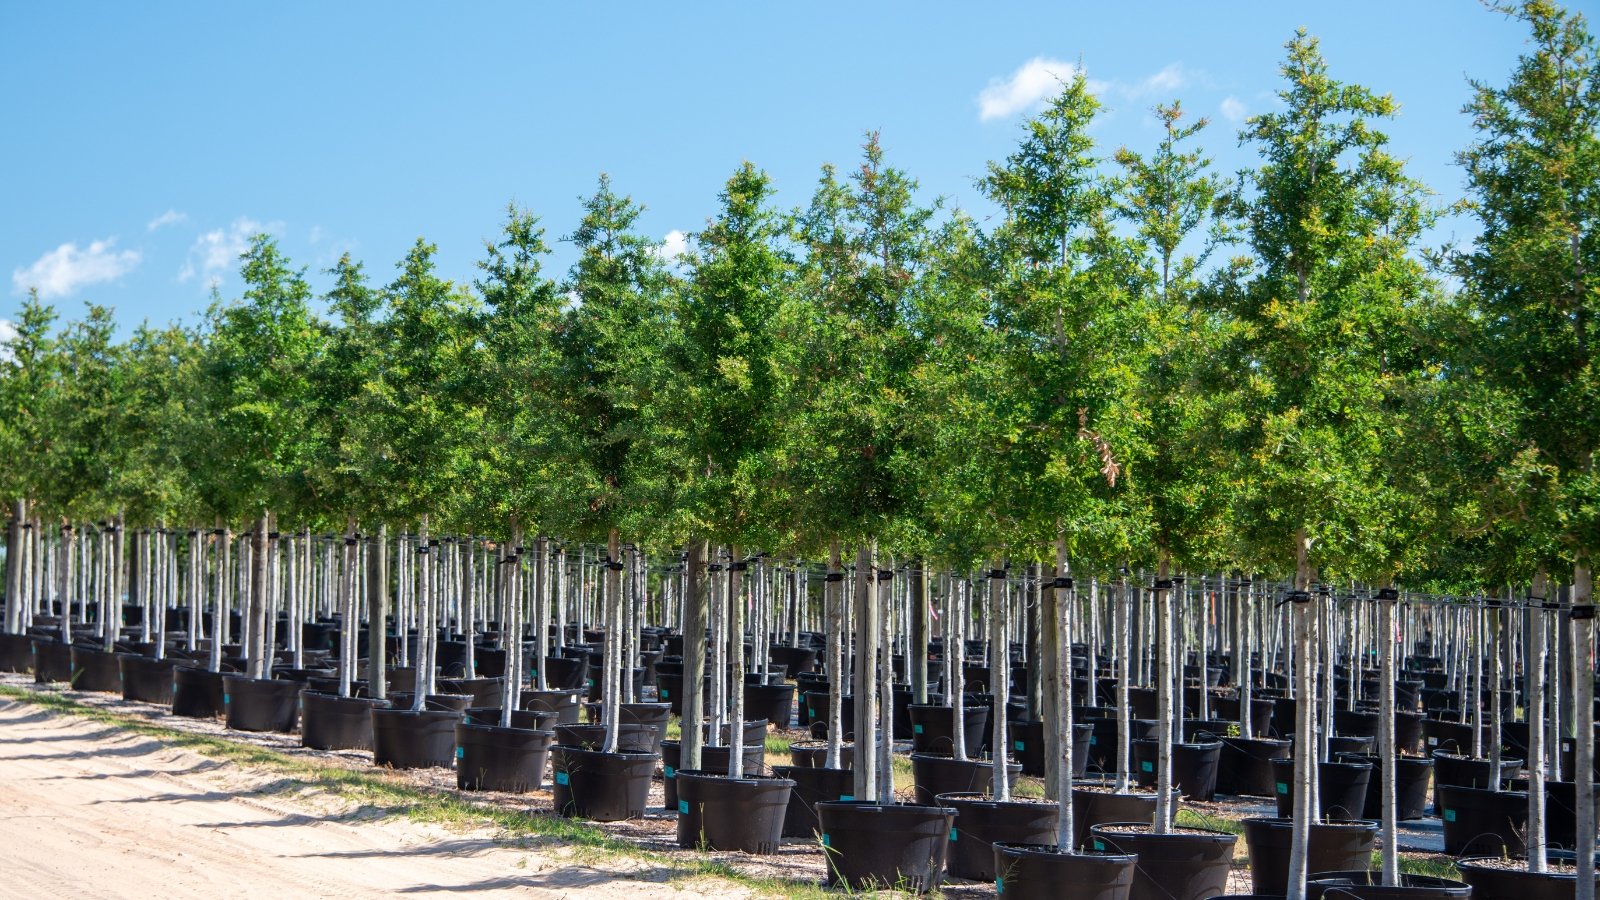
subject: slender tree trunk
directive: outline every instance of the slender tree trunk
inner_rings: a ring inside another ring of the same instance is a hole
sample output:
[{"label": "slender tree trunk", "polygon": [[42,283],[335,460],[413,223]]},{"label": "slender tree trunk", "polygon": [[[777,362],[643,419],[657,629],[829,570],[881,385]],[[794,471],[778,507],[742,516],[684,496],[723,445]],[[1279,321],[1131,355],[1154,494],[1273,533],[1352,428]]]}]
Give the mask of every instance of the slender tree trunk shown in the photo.
[{"label": "slender tree trunk", "polygon": [[1530,593],[1527,621],[1529,632],[1527,641],[1528,663],[1524,668],[1528,697],[1524,715],[1529,738],[1527,759],[1529,812],[1527,844],[1528,870],[1534,873],[1543,873],[1547,868],[1545,808],[1545,669],[1546,659],[1545,612],[1541,607],[1547,588],[1546,574],[1542,567],[1535,575]]},{"label": "slender tree trunk", "polygon": [[[1315,736],[1316,700],[1314,676],[1315,668],[1311,632],[1311,605],[1305,596],[1290,604],[1292,609],[1295,649],[1294,656],[1297,718],[1294,757],[1293,813],[1287,889],[1287,900],[1305,900],[1306,890],[1309,831],[1313,816],[1313,771],[1316,765],[1316,740]],[[1296,571],[1293,589],[1300,594],[1310,591],[1311,571],[1308,557],[1309,539],[1303,528],[1295,535]]]},{"label": "slender tree trunk", "polygon": [[367,602],[369,649],[369,663],[368,680],[371,696],[378,700],[387,699],[387,625],[389,592],[389,581],[387,561],[387,525],[380,525],[377,534],[369,537],[367,556]]},{"label": "slender tree trunk", "polygon": [[1169,833],[1173,817],[1171,798],[1172,793],[1173,691],[1173,626],[1172,601],[1173,585],[1169,575],[1169,559],[1166,551],[1161,549],[1155,590],[1157,649],[1156,647],[1158,720],[1163,724],[1159,734],[1156,786],[1157,798],[1152,831],[1158,834]]},{"label": "slender tree trunk", "polygon": [[730,724],[729,775],[734,778],[743,778],[744,721],[745,717],[744,686],[746,667],[744,650],[745,604],[744,598],[746,562],[739,558],[739,547],[730,547],[730,561],[727,572],[728,622],[727,637],[731,668],[730,678],[731,704],[733,712]]},{"label": "slender tree trunk", "polygon": [[706,635],[708,602],[707,558],[710,544],[703,538],[694,538],[688,544],[685,561],[687,581],[684,612],[684,664],[681,729],[680,768],[698,771],[702,766],[703,728],[705,717],[703,687],[706,664]]},{"label": "slender tree trunk", "polygon": [[1379,629],[1379,675],[1380,695],[1378,749],[1381,768],[1381,794],[1382,800],[1381,823],[1383,848],[1381,858],[1383,885],[1394,886],[1399,884],[1396,793],[1395,698],[1395,680],[1394,641],[1396,593],[1386,584],[1378,596]]},{"label": "slender tree trunk", "polygon": [[[1594,650],[1592,576],[1587,554],[1581,554],[1575,567],[1572,594],[1571,637],[1576,670],[1574,685],[1575,700],[1576,736],[1574,759],[1577,798],[1588,798],[1594,794],[1594,680],[1596,671]],[[1577,854],[1576,900],[1595,900],[1594,855],[1585,843]],[[1597,833],[1593,803],[1577,802],[1576,833],[1588,842]]]},{"label": "slender tree trunk", "polygon": [[253,547],[250,570],[251,578],[249,608],[250,628],[250,637],[247,649],[247,665],[249,678],[260,679],[269,677],[270,669],[267,624],[269,602],[267,576],[269,513],[264,512],[258,519],[253,537]]},{"label": "slender tree trunk", "polygon": [[926,704],[928,693],[928,670],[927,659],[929,639],[929,583],[924,560],[918,559],[913,561],[909,587],[910,601],[910,650],[907,660],[911,670],[912,702],[918,704]]},{"label": "slender tree trunk", "polygon": [[878,797],[878,737],[875,733],[877,714],[876,674],[879,612],[877,608],[875,569],[875,544],[869,539],[857,549],[855,572],[855,627],[856,645],[854,656],[855,738],[854,785],[857,798],[870,799]]},{"label": "slender tree trunk", "polygon": [[1119,644],[1117,678],[1118,705],[1117,766],[1114,792],[1123,793],[1129,791],[1129,777],[1131,766],[1131,715],[1130,688],[1134,674],[1131,649],[1132,610],[1134,605],[1125,568],[1120,581],[1118,604],[1118,636]]},{"label": "slender tree trunk", "polygon": [[[1044,730],[1057,732],[1057,756],[1055,765],[1054,792],[1057,803],[1057,850],[1063,853],[1074,851],[1073,841],[1074,831],[1072,788],[1072,774],[1075,769],[1073,732],[1074,722],[1072,703],[1072,662],[1070,650],[1065,653],[1057,653],[1055,670],[1057,698],[1066,698],[1065,702],[1059,702],[1056,714],[1057,728]],[[1054,626],[1057,635],[1069,635],[1071,630],[1071,610],[1074,602],[1071,578],[1065,575],[1064,540],[1057,543],[1057,575],[1052,586]]]},{"label": "slender tree trunk", "polygon": [[842,710],[845,678],[844,663],[847,652],[845,645],[842,557],[840,542],[836,539],[831,542],[825,588],[825,605],[828,624],[827,655],[827,666],[829,689],[829,708],[827,731],[826,768],[840,769],[840,755],[843,738]]},{"label": "slender tree trunk", "polygon": [[[1009,801],[1010,793],[1006,770],[1008,742],[1006,712],[1009,696],[1010,670],[1006,621],[1008,579],[1003,559],[997,557],[992,561],[989,575],[990,619],[989,625],[991,684],[994,712],[991,718],[992,740],[992,796],[997,801]],[[1068,652],[1067,681],[1070,696],[1070,652]],[[1070,640],[1070,633],[1063,633],[1063,640]]]}]

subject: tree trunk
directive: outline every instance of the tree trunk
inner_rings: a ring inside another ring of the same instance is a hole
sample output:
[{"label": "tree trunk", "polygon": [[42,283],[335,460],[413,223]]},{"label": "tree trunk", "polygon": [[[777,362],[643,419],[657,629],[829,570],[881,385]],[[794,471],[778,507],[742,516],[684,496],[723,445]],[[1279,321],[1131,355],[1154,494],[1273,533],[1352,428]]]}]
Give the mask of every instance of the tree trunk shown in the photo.
[{"label": "tree trunk", "polygon": [[622,615],[620,541],[618,529],[613,528],[608,531],[604,581],[604,608],[605,648],[603,655],[605,668],[601,699],[601,713],[606,732],[602,752],[617,753],[619,714],[620,710],[621,670],[630,663],[622,657]]},{"label": "tree trunk", "polygon": [[[1593,795],[1594,727],[1594,691],[1595,665],[1593,623],[1592,575],[1587,556],[1581,554],[1575,567],[1572,594],[1571,637],[1576,671],[1574,684],[1575,694],[1576,741],[1574,757],[1576,792],[1577,798],[1587,798]],[[1594,856],[1585,844],[1577,854],[1576,900],[1595,900]],[[1597,832],[1593,804],[1579,801],[1576,813],[1576,835],[1593,837]]]},{"label": "tree trunk", "polygon": [[746,668],[744,651],[745,605],[744,597],[746,562],[739,558],[739,547],[730,547],[730,561],[727,572],[728,620],[727,636],[731,667],[730,680],[732,715],[730,724],[729,775],[733,778],[744,778],[743,760],[745,707],[744,700],[744,684]]},{"label": "tree trunk", "polygon": [[270,513],[264,512],[257,521],[253,541],[250,574],[250,594],[248,610],[250,622],[249,644],[246,650],[248,677],[255,679],[269,678],[270,666],[266,656],[271,650],[267,645],[268,589],[267,580],[268,534]]},{"label": "tree trunk", "polygon": [[684,665],[680,746],[680,769],[699,770],[702,764],[702,730],[705,720],[704,697],[702,689],[705,674],[707,611],[708,606],[706,568],[709,545],[707,540],[697,537],[690,541],[686,550],[686,594],[684,598]]},{"label": "tree trunk", "polygon": [[1304,900],[1306,893],[1308,841],[1314,803],[1312,773],[1316,765],[1315,721],[1316,717],[1315,668],[1311,632],[1311,605],[1305,593],[1309,591],[1312,576],[1308,557],[1309,539],[1303,528],[1295,535],[1296,573],[1293,587],[1297,594],[1296,601],[1291,603],[1295,647],[1294,658],[1296,688],[1297,736],[1294,746],[1294,773],[1292,826],[1287,891],[1287,900]]},{"label": "tree trunk", "polygon": [[840,749],[843,738],[843,724],[842,717],[845,647],[842,557],[840,542],[836,539],[831,542],[824,600],[828,625],[827,654],[827,668],[829,688],[829,716],[827,724],[827,745],[825,762],[827,768],[840,768]]},{"label": "tree trunk", "polygon": [[1528,697],[1524,715],[1529,739],[1527,756],[1529,816],[1527,841],[1528,871],[1535,873],[1545,872],[1547,867],[1545,813],[1545,738],[1544,725],[1545,703],[1545,611],[1540,607],[1547,589],[1547,575],[1542,567],[1535,575],[1529,597],[1527,650],[1529,662],[1524,668]]},{"label": "tree trunk", "polygon": [[[1064,654],[1057,651],[1055,674],[1057,697],[1066,699],[1058,702],[1056,716],[1057,727],[1045,732],[1055,731],[1057,748],[1053,786],[1057,807],[1057,850],[1063,853],[1072,852],[1074,831],[1072,789],[1072,774],[1075,766],[1073,733],[1074,721],[1072,705],[1072,660],[1070,650]],[[1058,541],[1056,573],[1052,593],[1055,632],[1059,635],[1069,635],[1071,631],[1071,611],[1073,604],[1072,580],[1065,575],[1064,541]]]},{"label": "tree trunk", "polygon": [[1157,798],[1152,831],[1158,835],[1170,832],[1173,816],[1171,800],[1172,789],[1173,689],[1172,666],[1173,647],[1172,582],[1169,576],[1169,558],[1166,550],[1161,550],[1154,596],[1156,603],[1156,648],[1157,718],[1164,725],[1159,732],[1156,786]]},{"label": "tree trunk", "polygon": [[[1381,861],[1383,885],[1398,886],[1397,817],[1395,783],[1396,774],[1395,719],[1395,685],[1394,642],[1396,593],[1386,584],[1378,596],[1379,618],[1379,664],[1380,695],[1378,751],[1381,766],[1382,828],[1382,852]],[[1352,670],[1358,670],[1360,665],[1353,665]]]},{"label": "tree trunk", "polygon": [[857,549],[855,569],[855,629],[856,645],[854,657],[855,735],[854,787],[857,798],[870,799],[878,797],[879,761],[878,757],[876,673],[879,611],[877,607],[875,568],[875,543],[868,539]]},{"label": "tree trunk", "polygon": [[[997,801],[1009,801],[1010,793],[1006,769],[1008,741],[1006,715],[1009,696],[1009,670],[1008,633],[1006,623],[1008,581],[1003,558],[997,557],[992,561],[989,575],[990,619],[989,639],[990,647],[991,690],[994,711],[991,717],[992,745],[992,797]],[[1070,690],[1070,653],[1068,653],[1067,683]],[[1062,640],[1070,640],[1070,633],[1063,632]]]},{"label": "tree trunk", "polygon": [[929,583],[924,559],[913,560],[909,589],[910,605],[910,645],[907,660],[911,670],[912,702],[918,704],[926,704],[928,692],[928,674],[927,659],[929,639]]}]

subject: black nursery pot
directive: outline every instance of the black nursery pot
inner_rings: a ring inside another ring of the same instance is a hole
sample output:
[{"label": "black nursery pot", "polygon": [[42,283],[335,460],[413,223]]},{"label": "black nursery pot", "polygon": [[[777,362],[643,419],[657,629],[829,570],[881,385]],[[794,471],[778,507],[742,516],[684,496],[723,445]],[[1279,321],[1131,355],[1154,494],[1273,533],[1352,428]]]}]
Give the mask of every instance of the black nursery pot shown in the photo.
[{"label": "black nursery pot", "polygon": [[[1073,791],[1074,821],[1073,847],[1080,850],[1086,846],[1091,827],[1100,824],[1124,822],[1149,821],[1153,818],[1157,803],[1156,793],[1120,793],[1075,787]],[[1179,795],[1175,790],[1172,797],[1175,809]]]},{"label": "black nursery pot", "polygon": [[[954,706],[912,704],[907,707],[912,726],[912,753],[952,755],[954,746],[953,736]],[[966,705],[963,710],[965,748],[967,753],[975,754],[982,745],[990,714],[988,707]]]},{"label": "black nursery pot", "polygon": [[1276,739],[1224,737],[1218,763],[1216,789],[1230,795],[1274,796],[1276,792],[1272,760],[1287,758],[1291,748],[1290,742]]},{"label": "black nursery pot", "polygon": [[651,779],[659,756],[647,753],[608,753],[558,745],[551,749],[554,807],[559,816],[600,821],[615,821],[640,818],[644,816]]},{"label": "black nursery pot", "polygon": [[33,639],[25,633],[0,633],[0,672],[27,673],[33,670]]},{"label": "black nursery pot", "polygon": [[[664,807],[670,811],[677,810],[676,773],[680,767],[681,747],[680,741],[662,740],[661,746],[664,798]],[[703,745],[701,765],[698,771],[720,774],[728,774],[731,755],[731,745],[711,746]],[[759,774],[763,771],[765,758],[764,743],[752,744],[746,742],[743,752],[743,769],[746,776]]]},{"label": "black nursery pot", "polygon": [[300,695],[301,719],[300,725],[302,746],[322,750],[357,750],[368,751],[373,750],[372,709],[385,706],[388,702],[369,698],[341,697],[334,693],[303,690]]},{"label": "black nursery pot", "polygon": [[697,770],[678,771],[677,838],[680,848],[767,854],[776,852],[782,840],[786,816],[794,781],[784,778],[735,778]]},{"label": "black nursery pot", "polygon": [[[1222,746],[1220,740],[1201,743],[1172,743],[1172,782],[1185,797],[1209,803],[1216,791],[1218,767]],[[1160,742],[1148,740],[1133,741],[1132,756],[1138,784],[1142,787],[1154,787]]]},{"label": "black nursery pot", "polygon": [[505,693],[505,682],[501,678],[447,678],[438,680],[437,689],[440,694],[451,695],[466,695],[470,697],[470,706],[499,706],[503,704]]},{"label": "black nursery pot", "polygon": [[1503,757],[1500,775],[1501,783],[1491,784],[1490,759],[1457,755],[1443,750],[1432,752],[1434,779],[1434,799],[1435,815],[1439,815],[1443,803],[1438,788],[1449,785],[1487,789],[1497,789],[1516,774],[1523,764],[1522,760]]},{"label": "black nursery pot", "polygon": [[[1360,820],[1365,811],[1368,785],[1374,771],[1372,764],[1365,762],[1334,761],[1320,763],[1317,775],[1319,806],[1327,820],[1334,821]],[[1275,798],[1278,817],[1289,818],[1293,813],[1294,791],[1294,762],[1292,758],[1273,760]]]},{"label": "black nursery pot", "polygon": [[[438,693],[428,695],[424,698],[423,709],[427,711],[443,711],[462,713],[473,704],[473,698],[466,694]],[[387,694],[392,706],[397,709],[410,709],[415,699],[415,693],[411,691],[393,691]]]},{"label": "black nursery pot", "polygon": [[173,668],[194,666],[192,661],[171,659],[156,659],[151,657],[124,655],[119,658],[121,673],[122,693],[125,700],[136,701],[170,706],[173,699]]},{"label": "black nursery pot", "polygon": [[[1497,857],[1459,859],[1455,862],[1463,882],[1471,886],[1473,900],[1571,900],[1576,894],[1577,879],[1575,869],[1551,870],[1541,873],[1530,873],[1523,864],[1508,868],[1501,864],[1505,861]],[[1600,871],[1596,871],[1596,883],[1600,887]],[[1573,860],[1570,855],[1566,862],[1570,865]]]},{"label": "black nursery pot", "polygon": [[[1292,844],[1292,820],[1284,818],[1246,818],[1242,822],[1248,852],[1253,891],[1259,895],[1286,895],[1289,878],[1289,861]],[[1307,871],[1316,872],[1346,870],[1369,864],[1379,829],[1375,822],[1326,822],[1310,823],[1307,854]]]},{"label": "black nursery pot", "polygon": [[[1011,743],[1011,753],[1021,766],[1023,775],[1042,777],[1045,773],[1045,723],[1039,720],[1018,719],[1008,723]],[[1089,762],[1091,742],[1094,736],[1094,724],[1075,723],[1073,727],[1073,776],[1078,779],[1085,775]]]},{"label": "black nursery pot", "polygon": [[1109,823],[1090,828],[1090,842],[1093,850],[1132,854],[1138,857],[1130,900],[1203,900],[1224,893],[1237,836],[1228,833],[1198,829],[1181,829],[1165,834],[1152,834],[1147,823]]},{"label": "black nursery pot", "polygon": [[792,838],[811,838],[819,831],[816,804],[825,801],[839,801],[848,802],[853,800],[854,780],[853,770],[800,766],[774,766],[773,771],[777,777],[790,780],[793,784],[785,815],[782,836]]},{"label": "black nursery pot", "polygon": [[[914,796],[918,804],[933,805],[938,795],[949,793],[986,793],[992,790],[993,761],[979,759],[957,760],[950,757],[928,754],[912,753],[911,760],[914,784]],[[1019,764],[1009,762],[1006,766],[1008,780],[1013,786],[1022,769]]]},{"label": "black nursery pot", "polygon": [[557,724],[578,724],[581,714],[580,700],[581,692],[567,689],[558,690],[525,690],[521,692],[520,705],[522,709],[555,711],[558,715]]},{"label": "black nursery pot", "polygon": [[373,735],[374,764],[396,769],[447,768],[453,764],[455,753],[455,725],[463,719],[460,712],[448,710],[431,710],[413,711],[409,709],[373,707],[370,712]]},{"label": "black nursery pot", "polygon": [[1384,886],[1381,872],[1368,870],[1341,871],[1313,873],[1308,876],[1306,897],[1310,900],[1320,900],[1327,895],[1332,900],[1466,900],[1473,895],[1473,887],[1462,882],[1430,876],[1401,874],[1397,886]]},{"label": "black nursery pot", "polygon": [[957,809],[956,827],[951,830],[951,845],[947,852],[946,871],[952,877],[991,882],[996,876],[994,846],[996,842],[1027,844],[1044,844],[1054,842],[1058,807],[1051,802],[995,801],[986,793],[950,793],[937,796],[937,805]]},{"label": "black nursery pot", "polygon": [[196,667],[177,667],[172,670],[173,687],[172,710],[174,715],[193,718],[214,718],[223,714],[225,707],[225,695],[223,682],[225,674]]},{"label": "black nursery pot", "polygon": [[1519,856],[1526,852],[1526,832],[1528,816],[1528,794],[1524,791],[1499,791],[1442,784],[1437,790],[1440,803],[1439,815],[1442,821],[1444,852],[1451,855],[1496,856]]},{"label": "black nursery pot", "polygon": [[70,651],[70,657],[72,669],[70,684],[72,690],[111,693],[122,693],[121,672],[118,654],[74,644]]},{"label": "black nursery pot", "polygon": [[[827,741],[797,741],[790,744],[791,764],[796,767],[809,768],[820,768],[826,765]],[[839,769],[852,770],[855,745],[851,743],[842,743],[840,747],[839,760]]]},{"label": "black nursery pot", "polygon": [[1015,900],[1128,900],[1135,876],[1136,857],[1125,854],[1097,853],[1061,853],[1053,845],[998,842],[993,847],[996,895]]},{"label": "black nursery pot", "polygon": [[949,833],[957,813],[952,807],[834,801],[817,803],[823,848],[828,860],[827,886],[843,884],[853,889],[878,887],[903,889],[922,894],[938,888],[942,880]]},{"label": "black nursery pot", "polygon": [[746,714],[752,716],[765,719],[787,729],[793,718],[795,684],[747,685],[743,686]]},{"label": "black nursery pot", "polygon": [[223,677],[225,717],[227,727],[235,730],[257,732],[293,732],[298,724],[298,698],[302,685],[296,682],[259,679],[231,675]]},{"label": "black nursery pot", "polygon": [[[552,731],[556,723],[558,714],[550,711],[517,709],[511,712],[510,727],[518,729],[541,731]],[[468,724],[481,725],[501,725],[502,707],[469,707],[465,712],[464,719]]]},{"label": "black nursery pot", "polygon": [[[1400,756],[1395,758],[1396,815],[1399,820],[1413,820],[1425,816],[1428,800],[1428,789],[1433,769],[1433,760],[1426,758]],[[1341,759],[1368,762],[1373,768],[1369,779],[1363,819],[1382,819],[1382,791],[1383,781],[1380,757],[1345,754]]]},{"label": "black nursery pot", "polygon": [[[605,726],[584,724],[572,725],[557,724],[553,729],[559,744],[597,750],[602,748],[605,737]],[[619,724],[617,728],[617,751],[624,753],[654,753],[657,731],[653,725]]]},{"label": "black nursery pot", "polygon": [[[624,703],[619,705],[618,720],[621,725],[632,726],[647,726],[655,730],[647,752],[660,753],[660,744],[665,735],[671,712],[669,703],[642,703]],[[598,703],[590,703],[586,705],[588,724],[600,724],[602,705]]]},{"label": "black nursery pot", "polygon": [[522,793],[540,789],[554,738],[554,732],[501,726],[460,723],[455,726],[457,784],[459,790]]}]

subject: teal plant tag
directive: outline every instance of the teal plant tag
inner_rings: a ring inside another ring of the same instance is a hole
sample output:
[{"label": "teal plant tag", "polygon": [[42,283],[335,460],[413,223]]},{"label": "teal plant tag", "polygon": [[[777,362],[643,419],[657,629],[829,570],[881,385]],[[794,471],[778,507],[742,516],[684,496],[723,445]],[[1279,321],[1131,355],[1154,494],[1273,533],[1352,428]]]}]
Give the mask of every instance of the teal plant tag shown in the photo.
[{"label": "teal plant tag", "polygon": [[953,842],[958,840],[957,829],[952,828],[949,833],[949,840]]},{"label": "teal plant tag", "polygon": [[824,832],[820,837],[822,845],[825,847],[830,847],[831,843],[830,836]]},{"label": "teal plant tag", "polygon": [[1289,794],[1289,787],[1287,783],[1277,782],[1276,785],[1276,793],[1285,795]]},{"label": "teal plant tag", "polygon": [[839,797],[840,802],[853,802],[855,799],[854,795],[843,794]]},{"label": "teal plant tag", "polygon": [[1018,740],[1014,742],[1014,749],[1019,752],[1024,751],[1024,741]]},{"label": "teal plant tag", "polygon": [[564,771],[557,771],[555,774],[555,780],[558,785],[566,786],[570,784],[570,781],[568,773]]},{"label": "teal plant tag", "polygon": [[1004,880],[1002,876],[996,876],[995,882],[997,893],[1003,893],[1004,889]]},{"label": "teal plant tag", "polygon": [[670,766],[664,766],[664,777],[669,778],[673,778],[675,775],[675,771],[674,767]]},{"label": "teal plant tag", "polygon": [[920,734],[924,733],[924,726],[921,724],[914,724],[913,729],[915,734]]},{"label": "teal plant tag", "polygon": [[457,746],[455,754],[457,759],[464,759],[464,747]]},{"label": "teal plant tag", "polygon": [[1445,809],[1443,817],[1446,822],[1456,822],[1456,811],[1452,809]]},{"label": "teal plant tag", "polygon": [[1154,771],[1154,764],[1150,761],[1142,761],[1140,765],[1143,772],[1149,773]]},{"label": "teal plant tag", "polygon": [[1093,843],[1094,849],[1098,852],[1102,852],[1106,849],[1103,841],[1096,839]]},{"label": "teal plant tag", "polygon": [[680,800],[678,803],[678,809],[680,814],[689,814],[689,802],[685,800]]}]

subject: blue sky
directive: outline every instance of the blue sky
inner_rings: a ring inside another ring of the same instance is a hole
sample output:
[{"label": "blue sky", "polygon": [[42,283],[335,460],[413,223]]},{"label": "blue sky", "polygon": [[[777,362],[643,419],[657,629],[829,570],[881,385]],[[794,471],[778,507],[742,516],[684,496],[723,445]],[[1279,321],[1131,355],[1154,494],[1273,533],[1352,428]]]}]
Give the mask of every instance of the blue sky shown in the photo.
[{"label": "blue sky", "polygon": [[[32,283],[71,317],[88,301],[114,306],[125,329],[142,319],[196,321],[215,283],[225,298],[238,293],[235,256],[251,230],[270,230],[322,288],[322,271],[347,250],[381,283],[419,235],[437,244],[442,275],[468,280],[511,200],[540,214],[552,239],[569,233],[600,171],[649,208],[641,225],[658,239],[702,228],[722,181],[746,158],[772,173],[785,206],[805,203],[822,162],[853,163],[864,131],[880,130],[890,161],[918,177],[925,192],[984,215],[972,181],[1015,145],[1021,122],[1064,70],[1081,62],[1110,111],[1096,127],[1103,151],[1150,148],[1158,135],[1148,107],[1175,98],[1213,122],[1203,142],[1227,171],[1253,163],[1236,139],[1242,117],[1271,107],[1284,43],[1300,25],[1320,37],[1333,76],[1395,95],[1402,112],[1389,129],[1394,149],[1445,202],[1460,196],[1462,178],[1451,157],[1472,138],[1464,115],[1471,77],[1503,84],[1525,42],[1521,26],[1472,2],[1249,2],[757,4],[275,3],[8,3],[0,13],[0,108],[9,124],[0,145],[0,274],[7,275],[0,318],[10,318]],[[562,271],[572,255],[558,242],[554,264]],[[1437,239],[1459,236],[1465,226],[1446,225]]]}]

